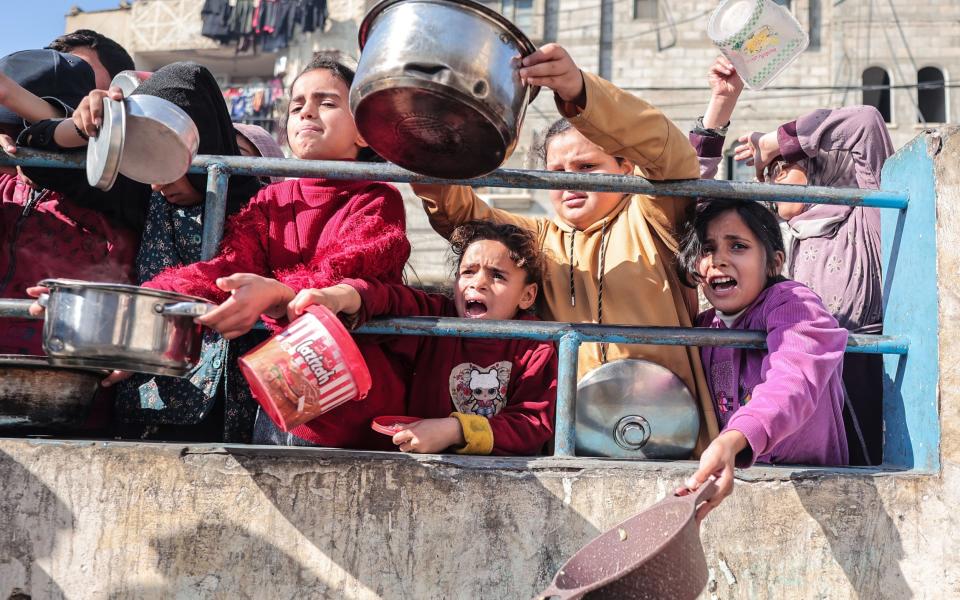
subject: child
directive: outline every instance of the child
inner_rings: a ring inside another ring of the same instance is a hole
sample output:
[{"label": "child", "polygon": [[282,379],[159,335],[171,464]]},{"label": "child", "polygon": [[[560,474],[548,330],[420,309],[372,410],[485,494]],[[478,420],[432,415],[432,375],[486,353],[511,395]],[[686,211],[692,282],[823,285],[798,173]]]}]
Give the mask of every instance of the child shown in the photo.
[{"label": "child", "polygon": [[[387,344],[387,351],[410,376],[406,414],[424,418],[393,435],[392,442],[403,452],[436,453],[452,448],[459,454],[529,455],[538,453],[552,436],[556,389],[556,353],[552,343],[515,339],[487,339],[399,336]],[[452,299],[403,286],[381,283],[367,279],[348,279],[339,285],[323,289],[301,291],[288,309],[297,316],[310,304],[320,304],[347,316],[355,324],[380,315],[424,316],[449,316],[493,320],[537,320],[531,313],[537,294],[542,266],[536,241],[528,232],[513,225],[475,221],[456,228],[450,238],[456,261],[456,277]]]},{"label": "child", "polygon": [[[514,224],[533,233],[546,258],[543,294],[545,318],[550,320],[627,325],[691,326],[696,309],[696,295],[681,285],[673,267],[678,244],[676,234],[684,222],[693,199],[603,192],[550,191],[550,197],[557,216],[552,219],[520,216],[488,207],[469,187],[414,185],[435,230],[447,237],[456,226],[475,219]],[[520,75],[528,84],[549,86],[564,118],[548,129],[542,152],[548,170],[563,172],[641,175],[652,180],[697,178],[697,159],[685,136],[661,111],[594,75],[581,72],[565,50],[556,44],[548,44],[524,59]],[[579,372],[581,376],[606,361],[624,358],[644,358],[665,366],[680,377],[695,396],[701,399],[701,421],[698,453],[718,433],[697,350],[681,346],[655,346],[608,344],[584,344],[580,349]]]},{"label": "child", "polygon": [[719,347],[705,347],[700,349],[713,403],[723,431],[701,455],[699,468],[686,485],[696,490],[711,474],[718,477],[719,492],[698,513],[700,519],[732,491],[734,465],[746,468],[755,462],[830,465],[847,465],[848,453],[842,413],[843,406],[842,367],[847,335],[811,289],[779,276],[785,252],[778,224],[772,213],[759,203],[739,200],[714,200],[701,205],[694,223],[683,239],[678,265],[679,277],[690,286],[698,284],[713,308],[700,315],[697,326],[767,331],[767,351]]},{"label": "child", "polygon": [[[227,340],[247,333],[263,314],[269,327],[276,328],[285,317],[286,305],[300,289],[333,285],[345,277],[370,277],[398,283],[409,252],[402,198],[395,188],[381,183],[303,178],[273,184],[260,191],[239,213],[229,219],[219,254],[209,261],[168,268],[144,278],[143,286],[200,296],[221,305],[196,321],[220,333]],[[355,160],[367,144],[358,133],[346,101],[353,72],[324,55],[318,55],[292,83],[287,124],[288,142],[294,156],[302,159]],[[95,111],[80,111],[75,125],[87,133],[97,130]],[[350,445],[356,440],[350,435],[357,423],[341,437],[327,437],[318,442],[333,445]],[[246,422],[245,442],[251,438],[252,423]],[[233,125],[228,122],[230,140],[236,145]],[[363,426],[368,428],[369,416]]]},{"label": "child", "polygon": [[[882,332],[882,301],[880,233],[880,211],[876,208],[779,202],[775,208],[786,224],[786,276],[807,286],[820,296],[839,324],[854,333],[877,334]],[[893,146],[881,114],[871,106],[854,106],[835,109],[820,109],[802,116],[769,133],[754,132],[740,138],[735,158],[756,166],[758,180],[781,184],[879,189],[883,163],[893,152]],[[854,464],[879,464],[882,459],[882,358],[878,355],[848,355],[843,375],[850,404],[847,422]],[[710,81],[713,92],[703,123],[705,129],[695,129],[689,137],[706,165],[718,163],[726,131],[715,129],[729,120],[743,86],[732,66],[721,56],[711,69]],[[713,177],[717,169],[706,168],[703,175]]]}]

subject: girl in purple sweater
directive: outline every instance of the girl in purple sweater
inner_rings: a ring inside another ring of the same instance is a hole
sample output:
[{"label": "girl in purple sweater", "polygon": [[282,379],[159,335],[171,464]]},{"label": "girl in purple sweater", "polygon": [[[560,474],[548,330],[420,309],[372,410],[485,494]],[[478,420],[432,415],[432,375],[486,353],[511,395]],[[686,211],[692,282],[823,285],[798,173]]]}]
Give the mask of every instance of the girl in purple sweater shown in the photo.
[{"label": "girl in purple sweater", "polygon": [[778,223],[772,213],[757,202],[717,199],[700,205],[696,219],[682,241],[678,265],[680,277],[688,286],[700,285],[712,308],[698,316],[698,327],[767,331],[767,351],[705,346],[700,353],[721,432],[702,455],[698,470],[685,484],[694,490],[711,476],[716,476],[720,491],[698,511],[700,519],[732,491],[734,466],[747,467],[756,462],[779,464],[847,465],[848,451],[842,413],[843,404],[842,365],[848,333],[829,312],[818,296],[805,286],[780,276],[785,251]]}]

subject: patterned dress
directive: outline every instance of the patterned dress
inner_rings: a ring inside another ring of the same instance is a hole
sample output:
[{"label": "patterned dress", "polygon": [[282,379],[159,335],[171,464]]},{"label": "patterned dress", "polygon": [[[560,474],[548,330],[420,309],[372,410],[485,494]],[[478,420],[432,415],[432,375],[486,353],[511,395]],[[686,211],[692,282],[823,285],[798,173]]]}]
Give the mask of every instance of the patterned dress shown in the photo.
[{"label": "patterned dress", "polygon": [[[256,405],[237,365],[237,358],[258,343],[266,335],[261,332],[252,332],[232,342],[225,340],[213,331],[205,330],[198,366],[185,378],[153,376],[138,374],[118,385],[115,416],[125,434],[144,439],[159,437],[205,441],[250,442]],[[139,285],[168,268],[200,261],[203,205],[182,207],[169,203],[159,192],[151,195],[143,238],[136,262],[136,277]],[[222,433],[219,423],[222,414]]]}]

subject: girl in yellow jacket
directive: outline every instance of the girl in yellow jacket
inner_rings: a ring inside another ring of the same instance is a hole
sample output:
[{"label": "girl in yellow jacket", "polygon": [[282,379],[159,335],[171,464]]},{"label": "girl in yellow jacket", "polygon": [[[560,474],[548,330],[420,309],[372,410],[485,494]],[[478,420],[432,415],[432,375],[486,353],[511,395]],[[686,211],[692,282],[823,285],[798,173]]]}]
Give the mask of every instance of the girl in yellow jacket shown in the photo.
[{"label": "girl in yellow jacket", "polygon": [[[477,219],[514,224],[534,232],[546,257],[543,286],[544,316],[548,320],[628,325],[691,327],[697,299],[680,284],[673,266],[678,248],[677,236],[694,199],[609,192],[550,191],[550,197],[557,216],[552,219],[520,216],[489,207],[467,186],[414,185],[435,230],[446,238],[457,225]],[[549,128],[542,148],[547,170],[581,173],[636,174],[654,180],[699,178],[698,159],[685,134],[657,109],[593,74],[581,72],[567,52],[557,44],[548,44],[524,59],[519,75],[526,83],[552,88],[558,109],[564,118]],[[606,362],[622,358],[643,358],[665,366],[681,378],[701,404],[701,427],[697,453],[717,434],[717,425],[696,347],[586,344],[580,348],[579,376]]]}]

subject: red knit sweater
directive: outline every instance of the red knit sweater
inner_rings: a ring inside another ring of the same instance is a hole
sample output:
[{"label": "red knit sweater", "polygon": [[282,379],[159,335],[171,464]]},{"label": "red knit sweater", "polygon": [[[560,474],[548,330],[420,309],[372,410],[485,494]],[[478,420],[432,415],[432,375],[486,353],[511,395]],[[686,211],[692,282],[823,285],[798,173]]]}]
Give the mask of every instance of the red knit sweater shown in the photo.
[{"label": "red knit sweater", "polygon": [[251,273],[276,279],[296,291],[308,288],[320,288],[336,284],[345,277],[367,277],[389,282],[400,282],[404,265],[409,256],[410,246],[405,234],[405,216],[402,198],[397,189],[387,184],[367,181],[338,181],[322,179],[296,179],[270,185],[259,192],[242,211],[228,221],[219,254],[211,260],[166,270],[144,286],[202,297],[218,303],[225,301],[229,295],[216,286],[215,279],[237,273]]}]

